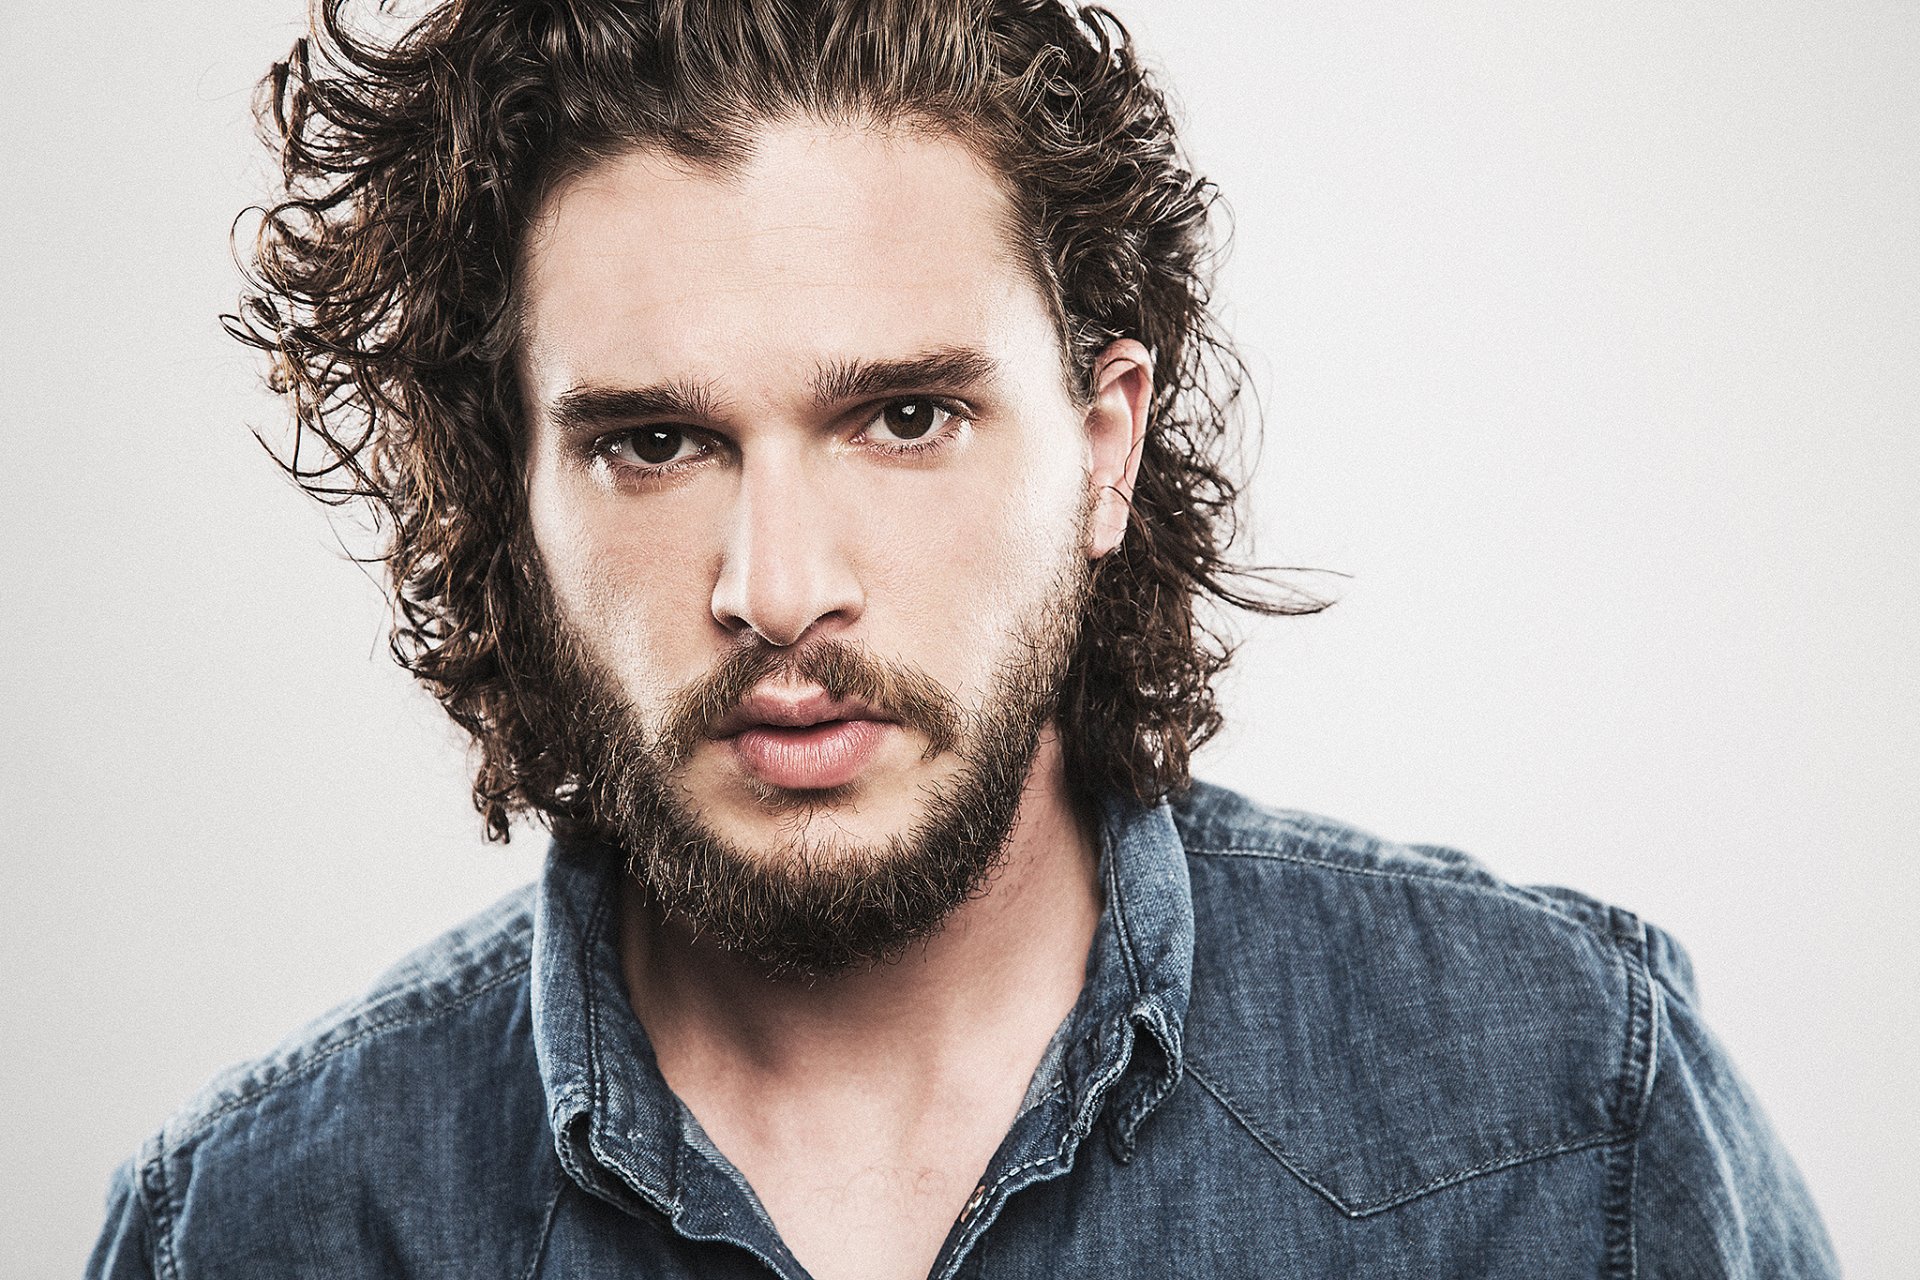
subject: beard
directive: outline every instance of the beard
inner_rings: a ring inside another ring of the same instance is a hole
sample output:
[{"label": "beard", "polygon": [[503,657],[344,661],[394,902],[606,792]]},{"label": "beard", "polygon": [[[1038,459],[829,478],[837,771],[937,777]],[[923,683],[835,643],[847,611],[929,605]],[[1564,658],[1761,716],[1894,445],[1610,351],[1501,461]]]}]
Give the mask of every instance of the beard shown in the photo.
[{"label": "beard", "polygon": [[[567,627],[543,582],[548,678],[557,704],[574,712],[558,721],[556,754],[574,763],[587,834],[624,852],[627,870],[657,912],[686,926],[694,936],[749,960],[770,977],[826,977],[897,959],[912,944],[935,934],[953,912],[984,889],[1003,858],[1039,744],[1079,636],[1090,576],[1086,560],[1075,555],[1056,576],[1032,623],[1012,634],[985,703],[967,712],[941,684],[913,665],[882,660],[855,643],[827,638],[779,649],[752,637],[727,652],[711,671],[669,700],[659,729],[649,730],[612,674]],[[783,815],[784,836],[760,847],[746,848],[716,831],[679,780],[691,754],[757,685],[780,678],[812,682],[836,699],[856,698],[926,738],[925,762],[951,752],[959,767],[940,783],[918,785],[925,798],[919,818],[906,830],[872,843],[815,833],[834,824],[812,820],[853,790],[791,791],[752,781],[753,796],[767,811]]]}]

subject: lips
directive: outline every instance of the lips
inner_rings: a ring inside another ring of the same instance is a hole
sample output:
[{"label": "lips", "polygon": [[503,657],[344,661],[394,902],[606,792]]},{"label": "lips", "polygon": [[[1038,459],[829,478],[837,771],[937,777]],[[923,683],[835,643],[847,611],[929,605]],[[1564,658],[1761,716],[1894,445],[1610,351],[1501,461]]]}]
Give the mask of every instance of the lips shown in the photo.
[{"label": "lips", "polygon": [[744,768],[766,785],[792,790],[824,790],[848,785],[867,767],[889,731],[898,727],[890,717],[857,700],[835,699],[823,692],[762,690],[748,697],[716,726],[712,737],[729,749]]}]

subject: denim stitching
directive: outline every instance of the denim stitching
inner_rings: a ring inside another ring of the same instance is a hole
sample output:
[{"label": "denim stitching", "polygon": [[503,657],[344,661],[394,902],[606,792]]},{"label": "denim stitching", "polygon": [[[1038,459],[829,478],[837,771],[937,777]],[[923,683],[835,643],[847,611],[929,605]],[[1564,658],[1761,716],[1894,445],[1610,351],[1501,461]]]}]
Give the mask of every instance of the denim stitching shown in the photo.
[{"label": "denim stitching", "polygon": [[1517,891],[1508,886],[1467,881],[1431,872],[1408,869],[1400,870],[1358,866],[1277,850],[1241,847],[1203,849],[1189,848],[1189,854],[1198,856],[1235,857],[1279,861],[1319,868],[1345,874],[1385,879],[1414,881],[1500,899],[1547,914],[1592,932],[1598,932],[1591,922],[1555,903]]},{"label": "denim stitching", "polygon": [[137,1187],[154,1227],[154,1253],[156,1270],[168,1280],[177,1280],[179,1272],[173,1244],[174,1225],[179,1212],[173,1204],[165,1166],[167,1152],[158,1136],[151,1140],[155,1152],[141,1166]]},{"label": "denim stitching", "polygon": [[[1116,1154],[1123,1164],[1130,1162],[1136,1148],[1138,1130],[1150,1113],[1174,1091],[1178,1084],[1180,1064],[1170,1060],[1165,1078],[1152,1079],[1135,1091],[1114,1122],[1119,1141]],[[1168,1028],[1164,1009],[1156,1002],[1134,1010],[1139,1022],[1147,1028],[1163,1046],[1174,1038]]]},{"label": "denim stitching", "polygon": [[[1069,1135],[1076,1141],[1084,1139],[1091,1134],[1100,1104],[1123,1073],[1131,1052],[1120,1058],[1102,1075],[1090,1081],[1078,1096],[1079,1108],[1070,1117],[1067,1136],[1063,1136],[1061,1148],[1064,1152]],[[1121,1019],[1122,1033],[1132,1033],[1132,1025],[1129,1020]],[[1012,1170],[1005,1176],[1010,1176],[1019,1170]]]},{"label": "denim stitching", "polygon": [[480,997],[526,973],[531,961],[521,961],[482,984],[441,1005],[415,1014],[367,1023],[348,1038],[328,1046],[219,1107],[174,1139],[171,1145],[175,1152],[181,1151],[227,1116],[259,1100],[284,1085],[304,1077],[331,1058],[385,1031],[427,1023],[459,1010]]},{"label": "denim stitching", "polygon": [[1189,1054],[1184,1068],[1255,1140],[1259,1145],[1275,1158],[1293,1175],[1344,1213],[1350,1212],[1347,1206],[1338,1196],[1315,1179],[1298,1164],[1272,1139],[1249,1119],[1220,1087],[1216,1085],[1200,1071],[1193,1055]]},{"label": "denim stitching", "polygon": [[1634,1011],[1640,1022],[1630,1053],[1628,1067],[1636,1077],[1631,1124],[1637,1138],[1651,1100],[1665,1005],[1655,985],[1647,925],[1629,913],[1620,910],[1620,915],[1631,921],[1636,932],[1630,938],[1632,965],[1622,964],[1628,973],[1630,998],[1636,1001]]},{"label": "denim stitching", "polygon": [[533,1280],[539,1271],[557,1214],[558,1205],[569,1180],[563,1168],[545,1212],[540,1233],[526,1269],[521,1280]]},{"label": "denim stitching", "polygon": [[[608,1076],[599,1070],[601,1030],[600,1004],[595,997],[593,977],[597,970],[592,961],[592,955],[613,912],[613,881],[610,877],[600,886],[582,933],[579,967],[582,974],[587,1030],[587,1068],[589,1079],[589,1156],[604,1167],[606,1162],[593,1135],[594,1127],[608,1110]],[[615,1182],[672,1220],[677,1220],[682,1208],[678,1185],[678,1152],[674,1156],[674,1169],[668,1173],[670,1186],[664,1195],[656,1195],[650,1187],[637,1186],[619,1169],[608,1169]]]},{"label": "denim stitching", "polygon": [[984,1194],[977,1209],[971,1233],[955,1251],[955,1255],[941,1275],[951,1278],[971,1254],[973,1248],[985,1231],[985,1227],[980,1225],[988,1216],[987,1211],[1001,1187],[1010,1179],[1025,1171],[1047,1163],[1064,1159],[1073,1131],[1071,1127],[1063,1136],[1055,1153],[1040,1156],[1006,1171]]},{"label": "denim stitching", "polygon": [[585,1008],[586,1036],[586,1068],[588,1076],[588,1091],[594,1113],[604,1113],[606,1100],[603,1089],[603,1078],[599,1070],[599,1040],[598,1007],[594,992],[592,978],[595,971],[591,963],[591,955],[601,925],[607,913],[607,890],[603,884],[593,903],[586,925],[582,932],[578,957]]},{"label": "denim stitching", "polygon": [[1603,1218],[1605,1230],[1607,1275],[1613,1280],[1632,1280],[1638,1273],[1633,1211],[1639,1139],[1650,1094],[1657,1033],[1657,1012],[1648,964],[1646,928],[1635,916],[1616,908],[1612,912],[1614,957],[1622,969],[1628,997],[1627,1024],[1615,1106],[1616,1114],[1631,1139],[1614,1150],[1608,1162]]},{"label": "denim stitching", "polygon": [[1064,1134],[1062,1140],[1055,1152],[1050,1155],[1038,1157],[1007,1171],[996,1181],[983,1198],[983,1203],[991,1199],[1007,1181],[1020,1173],[1043,1164],[1063,1158],[1066,1154],[1067,1140]]},{"label": "denim stitching", "polygon": [[[989,1219],[997,1216],[996,1196],[1009,1180],[1026,1171],[1050,1162],[1067,1160],[1070,1147],[1074,1148],[1091,1133],[1090,1107],[1083,1106],[1080,1113],[1072,1118],[1053,1153],[1040,1156],[1005,1171],[986,1191],[969,1228],[971,1233],[965,1236],[941,1274],[944,1280],[951,1280],[984,1233]],[[1102,1096],[1118,1076],[1119,1071],[1110,1069],[1106,1075],[1093,1082],[1084,1096],[1089,1099]]]},{"label": "denim stitching", "polygon": [[1348,1202],[1307,1172],[1285,1149],[1242,1111],[1221,1086],[1206,1078],[1190,1055],[1185,1068],[1262,1147],[1298,1179],[1348,1217],[1364,1217],[1393,1208],[1430,1193],[1474,1178],[1548,1157],[1620,1142],[1623,1135],[1607,1131],[1571,1138],[1495,1158],[1475,1167],[1443,1174],[1417,1187],[1394,1190],[1375,1200]]},{"label": "denim stitching", "polygon": [[1142,994],[1142,981],[1139,974],[1140,964],[1135,951],[1125,908],[1125,896],[1121,888],[1117,865],[1117,846],[1121,837],[1116,833],[1114,839],[1116,850],[1108,858],[1107,879],[1112,902],[1112,916],[1119,939],[1124,971],[1127,977],[1130,991],[1136,1001]]},{"label": "denim stitching", "polygon": [[[594,1136],[594,1130],[608,1110],[606,1075],[600,1071],[600,1020],[593,979],[595,970],[590,960],[602,927],[610,912],[609,882],[603,882],[596,895],[581,933],[578,967],[582,980],[586,1046],[585,1053],[589,1103],[587,1134],[588,1153],[594,1161],[604,1163]],[[618,1181],[624,1183],[625,1179],[616,1175]]]}]

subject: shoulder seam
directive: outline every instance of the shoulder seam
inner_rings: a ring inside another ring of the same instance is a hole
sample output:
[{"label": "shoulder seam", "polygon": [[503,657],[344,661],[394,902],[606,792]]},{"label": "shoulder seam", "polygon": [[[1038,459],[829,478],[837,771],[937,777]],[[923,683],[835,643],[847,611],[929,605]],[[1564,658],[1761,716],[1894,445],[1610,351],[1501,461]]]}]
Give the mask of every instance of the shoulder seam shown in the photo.
[{"label": "shoulder seam", "polygon": [[177,1280],[178,1268],[173,1253],[174,1212],[165,1169],[165,1147],[163,1136],[157,1134],[149,1140],[153,1153],[142,1161],[134,1176],[136,1191],[153,1227],[151,1247],[156,1274],[166,1280]]},{"label": "shoulder seam", "polygon": [[1318,868],[1341,874],[1381,879],[1412,881],[1485,897],[1497,898],[1546,914],[1604,936],[1595,924],[1553,902],[1497,880],[1483,881],[1469,880],[1430,871],[1363,866],[1274,849],[1240,846],[1197,848],[1189,846],[1186,851],[1191,856],[1237,858],[1283,862]]},{"label": "shoulder seam", "polygon": [[267,1078],[211,1111],[169,1141],[163,1129],[163,1143],[158,1159],[182,1151],[224,1118],[248,1106],[276,1090],[307,1075],[338,1054],[389,1031],[433,1021],[458,1010],[529,971],[532,959],[522,959],[473,987],[425,1010],[368,1022],[343,1039],[329,1044],[293,1065],[275,1070],[269,1066]]},{"label": "shoulder seam", "polygon": [[1630,1280],[1638,1274],[1634,1205],[1639,1147],[1657,1063],[1660,1003],[1650,960],[1646,925],[1635,915],[1618,907],[1610,910],[1610,936],[1625,979],[1628,1009],[1615,1110],[1619,1124],[1628,1138],[1611,1154],[1603,1216],[1606,1233],[1607,1274],[1611,1280]]}]

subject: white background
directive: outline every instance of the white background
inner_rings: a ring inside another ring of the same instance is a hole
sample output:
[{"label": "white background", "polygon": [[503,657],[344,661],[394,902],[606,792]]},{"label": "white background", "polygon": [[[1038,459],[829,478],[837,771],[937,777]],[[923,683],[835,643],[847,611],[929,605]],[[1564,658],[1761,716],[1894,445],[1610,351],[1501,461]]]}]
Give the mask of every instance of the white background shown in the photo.
[{"label": "white background", "polygon": [[[1350,573],[1330,614],[1253,626],[1230,691],[1234,725],[1203,771],[1276,802],[1326,812],[1399,838],[1459,844],[1514,880],[1562,882],[1619,902],[1678,933],[1695,955],[1705,1006],[1805,1171],[1853,1277],[1910,1276],[1919,1250],[1914,915],[1920,901],[1920,9],[1908,2],[1141,3],[1122,8],[1180,93],[1193,152],[1230,195],[1238,229],[1222,299],[1255,370],[1269,428],[1255,501],[1263,557]],[[247,434],[279,414],[214,318],[237,294],[226,228],[268,179],[247,127],[248,86],[297,33],[298,3],[62,5],[0,0],[0,504],[5,854],[0,866],[0,1273],[20,1277],[75,1273],[95,1231],[107,1171],[210,1073],[355,990],[391,959],[534,873],[538,839],[485,847],[467,805],[461,744],[384,656],[381,596]]]}]

